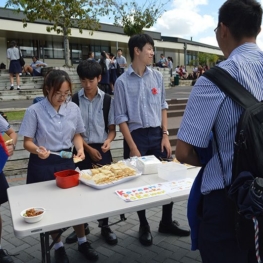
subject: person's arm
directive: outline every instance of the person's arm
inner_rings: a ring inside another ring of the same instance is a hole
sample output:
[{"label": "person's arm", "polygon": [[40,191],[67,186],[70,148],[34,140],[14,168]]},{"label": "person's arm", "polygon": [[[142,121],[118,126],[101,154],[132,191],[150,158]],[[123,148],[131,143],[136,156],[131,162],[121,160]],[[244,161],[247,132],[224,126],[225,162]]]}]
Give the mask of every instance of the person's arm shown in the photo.
[{"label": "person's arm", "polygon": [[195,151],[193,146],[183,141],[178,139],[176,145],[176,159],[182,163],[186,163],[195,166],[201,166],[201,164],[197,155]]},{"label": "person's arm", "polygon": [[73,143],[77,152],[76,156],[82,159],[83,161],[85,158],[85,156],[83,146],[83,139],[81,135],[79,134],[75,134],[73,139]]},{"label": "person's arm", "polygon": [[97,162],[101,160],[102,158],[102,157],[99,151],[93,148],[87,144],[87,141],[86,143],[84,139],[83,141],[83,145],[85,150],[93,161]]},{"label": "person's arm", "polygon": [[138,149],[136,144],[134,142],[130,132],[128,126],[126,122],[122,122],[124,123],[119,124],[120,129],[124,137],[124,138],[128,145],[130,150],[130,157],[137,156],[141,156],[141,155]]},{"label": "person's arm", "polygon": [[[161,145],[161,151],[163,152],[165,147],[167,153],[167,157],[168,159],[171,155],[172,151],[171,152],[171,147],[168,135],[167,134],[163,134]],[[167,111],[168,110],[164,109],[162,111],[162,129],[163,131],[167,131],[168,130],[167,121]]]},{"label": "person's arm", "polygon": [[36,67],[46,67],[48,65],[46,63],[39,61],[40,62],[36,64]]},{"label": "person's arm", "polygon": [[109,149],[110,151],[110,145],[111,143],[114,139],[116,135],[116,129],[115,125],[109,125],[108,127],[109,131],[108,132],[108,136],[106,140],[104,142],[101,148],[104,153],[108,151]]},{"label": "person's arm", "polygon": [[5,133],[12,139],[12,143],[7,145],[8,154],[9,156],[13,155],[13,153],[15,149],[17,141],[17,135],[15,131],[11,128],[9,128]]},{"label": "person's arm", "polygon": [[49,157],[50,153],[45,147],[41,146],[38,147],[33,141],[35,139],[28,137],[24,136],[24,148],[28,151],[33,154],[37,154],[39,158],[44,159],[48,158]]}]

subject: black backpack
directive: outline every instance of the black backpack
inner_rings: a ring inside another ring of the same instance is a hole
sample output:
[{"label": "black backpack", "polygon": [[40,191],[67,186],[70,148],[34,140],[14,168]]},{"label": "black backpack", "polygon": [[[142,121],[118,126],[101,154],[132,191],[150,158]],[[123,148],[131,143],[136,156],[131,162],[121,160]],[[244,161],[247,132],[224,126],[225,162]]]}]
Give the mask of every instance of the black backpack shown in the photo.
[{"label": "black backpack", "polygon": [[[105,125],[105,130],[107,134],[108,132],[108,117],[110,108],[111,100],[111,96],[109,96],[109,95],[105,93],[103,103],[103,113]],[[79,106],[79,99],[78,92],[76,93],[72,96],[72,102],[73,102]]]},{"label": "black backpack", "polygon": [[121,74],[122,76],[122,70],[118,62],[116,63],[117,65],[116,71],[118,78]]},{"label": "black backpack", "polygon": [[[229,97],[244,109],[239,119],[234,144],[234,150],[231,186],[227,194],[234,203],[233,207],[235,215],[235,229],[240,247],[244,249],[255,249],[254,244],[254,240],[255,236],[253,218],[256,218],[259,224],[259,247],[261,258],[263,255],[263,188],[258,192],[262,193],[255,200],[255,181],[262,182],[263,174],[263,102],[259,101],[246,89],[225,70],[216,66],[205,72],[203,76],[215,83],[220,90],[224,92]],[[261,207],[256,213],[254,210],[255,205]],[[220,164],[222,168],[222,162],[219,151]],[[248,208],[251,215],[248,216]]]}]

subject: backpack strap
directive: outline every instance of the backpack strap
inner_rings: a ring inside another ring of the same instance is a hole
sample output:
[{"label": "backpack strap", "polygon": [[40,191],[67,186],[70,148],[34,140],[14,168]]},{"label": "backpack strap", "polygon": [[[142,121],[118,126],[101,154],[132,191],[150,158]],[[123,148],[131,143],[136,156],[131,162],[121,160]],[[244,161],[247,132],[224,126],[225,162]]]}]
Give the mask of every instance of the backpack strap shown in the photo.
[{"label": "backpack strap", "polygon": [[225,70],[217,66],[216,66],[214,67],[213,67],[209,70],[204,72],[202,76],[206,77],[208,79],[218,86],[218,88],[234,101],[243,108],[245,109],[259,102],[254,96],[235,79]]},{"label": "backpack strap", "polygon": [[78,92],[74,94],[71,99],[72,99],[72,103],[73,102],[77,105],[79,106],[79,99]]},{"label": "backpack strap", "polygon": [[106,133],[108,133],[108,117],[110,108],[111,100],[111,96],[105,93],[104,95],[103,106],[103,114],[104,118],[105,128]]}]

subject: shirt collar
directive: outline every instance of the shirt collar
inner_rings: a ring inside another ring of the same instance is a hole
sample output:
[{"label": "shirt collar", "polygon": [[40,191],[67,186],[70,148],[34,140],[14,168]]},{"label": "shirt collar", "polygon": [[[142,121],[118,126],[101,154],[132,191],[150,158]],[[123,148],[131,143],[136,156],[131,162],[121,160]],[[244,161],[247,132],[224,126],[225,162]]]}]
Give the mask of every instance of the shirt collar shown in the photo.
[{"label": "shirt collar", "polygon": [[56,111],[47,98],[46,96],[46,98],[42,100],[39,102],[37,103],[41,103],[51,117],[51,118],[55,117],[58,114],[64,116],[68,113],[65,112],[67,111],[66,106],[67,108],[67,103],[63,103],[60,107],[59,112]]},{"label": "shirt collar", "polygon": [[[84,88],[81,88],[80,92],[79,90],[79,96],[81,97],[88,98],[85,96],[84,89]],[[93,98],[96,98],[98,96],[102,97],[102,95],[104,92],[100,89],[98,87],[98,91],[97,95]]]},{"label": "shirt collar", "polygon": [[235,56],[237,54],[243,53],[244,51],[248,52],[246,51],[256,51],[256,50],[260,51],[260,49],[257,45],[256,43],[246,42],[248,43],[245,43],[239,46],[233,50],[229,56],[229,58]]},{"label": "shirt collar", "polygon": [[[134,70],[132,67],[132,63],[131,66],[130,64],[127,71],[130,76],[132,73],[133,73],[137,75],[138,76],[139,76]],[[148,73],[152,72],[152,69],[150,67],[146,67],[146,69],[143,75],[150,74]]]}]

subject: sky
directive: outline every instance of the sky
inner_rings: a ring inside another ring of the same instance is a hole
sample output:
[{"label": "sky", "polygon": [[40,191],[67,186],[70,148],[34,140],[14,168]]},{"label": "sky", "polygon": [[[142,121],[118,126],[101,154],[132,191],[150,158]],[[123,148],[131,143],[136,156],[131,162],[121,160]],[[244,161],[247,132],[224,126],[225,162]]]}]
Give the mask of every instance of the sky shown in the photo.
[{"label": "sky", "polygon": [[[162,36],[171,36],[178,37],[190,40],[192,36],[192,41],[195,41],[215,46],[218,46],[215,36],[214,29],[216,28],[218,20],[218,11],[220,7],[226,0],[170,0],[168,4],[166,4],[165,9],[166,10],[150,30],[161,32]],[[259,33],[257,40],[257,43],[262,50],[263,48],[263,33]],[[100,18],[100,22],[105,23],[112,22],[106,17]],[[0,7],[4,6],[7,0],[0,0]],[[140,4],[143,0],[135,0]],[[263,7],[263,0],[258,0],[262,5]],[[130,1],[128,0],[122,0],[125,1]],[[262,29],[263,32],[263,26]]]}]

